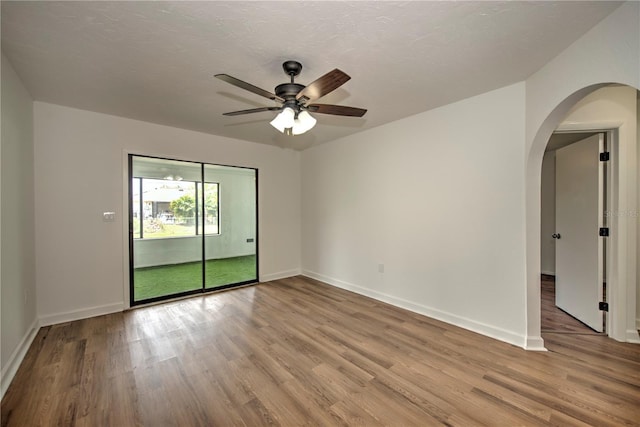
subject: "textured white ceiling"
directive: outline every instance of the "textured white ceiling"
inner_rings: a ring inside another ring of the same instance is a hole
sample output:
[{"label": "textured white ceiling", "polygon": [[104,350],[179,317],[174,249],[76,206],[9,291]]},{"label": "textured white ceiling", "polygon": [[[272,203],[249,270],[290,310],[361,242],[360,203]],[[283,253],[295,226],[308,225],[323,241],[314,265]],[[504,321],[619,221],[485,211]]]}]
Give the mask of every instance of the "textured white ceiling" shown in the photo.
[{"label": "textured white ceiling", "polygon": [[[526,79],[621,4],[618,2],[542,1],[520,2],[388,2],[384,1],[366,2],[247,2],[243,1],[187,2],[2,2],[2,48],[33,97],[37,100],[262,143],[302,149]],[[289,58],[302,62],[304,68],[297,81],[305,85],[336,67],[353,77],[343,87],[317,101],[367,108],[369,112],[362,118],[348,118],[317,114],[318,125],[305,135],[290,137],[282,135],[267,124],[276,114],[269,112],[233,117],[222,117],[223,112],[273,105],[271,101],[212,78],[215,73],[225,73],[271,91],[278,84],[287,81],[280,64]]]}]

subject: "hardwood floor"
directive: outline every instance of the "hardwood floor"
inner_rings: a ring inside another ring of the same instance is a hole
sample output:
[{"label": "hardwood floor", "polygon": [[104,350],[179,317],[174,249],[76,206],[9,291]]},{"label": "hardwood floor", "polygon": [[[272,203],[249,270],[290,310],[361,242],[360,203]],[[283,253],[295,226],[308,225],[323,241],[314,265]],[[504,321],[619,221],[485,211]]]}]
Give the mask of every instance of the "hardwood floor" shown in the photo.
[{"label": "hardwood floor", "polygon": [[541,331],[549,333],[593,334],[600,334],[560,309],[555,306],[555,280],[554,276],[542,275],[541,278]]},{"label": "hardwood floor", "polygon": [[43,328],[42,327],[2,402],[2,426],[89,426],[366,425],[431,425],[492,426],[541,425],[577,426],[640,425],[640,346],[620,343],[599,335],[544,334],[549,353],[531,352],[306,278],[296,277],[260,285]]}]

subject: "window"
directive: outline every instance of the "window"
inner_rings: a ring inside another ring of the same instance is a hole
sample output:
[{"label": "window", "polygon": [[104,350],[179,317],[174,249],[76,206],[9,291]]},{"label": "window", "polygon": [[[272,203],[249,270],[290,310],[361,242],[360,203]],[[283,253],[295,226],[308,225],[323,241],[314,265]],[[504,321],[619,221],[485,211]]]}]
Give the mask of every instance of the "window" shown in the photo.
[{"label": "window", "polygon": [[[133,230],[134,238],[140,239],[180,237],[202,234],[203,230],[203,225],[201,220],[202,186],[199,182],[171,179],[157,179],[138,177],[133,177]],[[219,183],[204,182],[204,204],[205,210],[204,233],[208,235],[219,234]]]}]

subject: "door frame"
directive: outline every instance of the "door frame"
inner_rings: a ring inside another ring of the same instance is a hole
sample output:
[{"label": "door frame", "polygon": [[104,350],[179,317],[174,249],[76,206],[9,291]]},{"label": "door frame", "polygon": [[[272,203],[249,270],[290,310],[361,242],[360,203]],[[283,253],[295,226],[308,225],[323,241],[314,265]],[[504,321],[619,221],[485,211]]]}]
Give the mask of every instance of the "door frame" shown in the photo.
[{"label": "door frame", "polygon": [[[640,240],[637,235],[638,183],[638,159],[637,140],[629,137],[637,118],[617,112],[613,114],[596,114],[570,122],[571,126],[563,127],[559,130],[614,129],[618,138],[616,171],[611,172],[619,191],[611,209],[618,214],[612,218],[620,237],[613,247],[617,254],[615,265],[610,266],[620,285],[615,296],[611,296],[610,303],[619,307],[614,316],[610,316],[611,332],[610,337],[621,342],[640,343],[636,313],[637,244]],[[526,332],[524,348],[531,351],[547,351],[541,336],[540,289],[540,252],[541,244],[540,211],[541,167],[545,148],[553,131],[557,130],[572,108],[588,95],[600,89],[617,84],[640,90],[637,81],[604,80],[596,78],[587,82],[575,81],[573,86],[550,97],[547,105],[527,115],[527,137],[525,150],[526,268]]]},{"label": "door frame", "polygon": [[[248,286],[260,283],[260,202],[259,171],[258,167],[231,165],[183,158],[178,155],[172,155],[142,154],[137,151],[122,149],[122,205],[123,219],[122,223],[123,249],[122,265],[123,285],[123,302],[122,306],[124,310],[173,301],[199,295],[204,295],[236,287]],[[135,156],[195,163],[254,170],[255,174],[255,242],[256,270],[256,280],[234,284],[209,289],[203,288],[202,292],[187,293],[134,305],[132,304],[130,259],[132,259],[132,251],[130,239],[130,192],[131,188],[130,179],[130,166],[129,159]]]},{"label": "door frame", "polygon": [[603,215],[603,220],[609,228],[609,237],[604,238],[605,246],[605,255],[604,260],[606,267],[604,274],[604,280],[606,284],[606,300],[609,305],[609,310],[604,313],[606,335],[612,337],[616,334],[614,327],[619,320],[617,314],[626,310],[618,310],[620,301],[624,301],[624,294],[621,290],[620,281],[616,269],[627,264],[619,259],[617,245],[613,242],[619,242],[620,230],[618,216],[613,214],[618,203],[619,195],[619,184],[617,179],[619,166],[618,135],[618,128],[621,124],[616,126],[610,123],[603,123],[599,125],[595,123],[572,123],[559,125],[554,133],[604,133],[607,142],[610,159],[605,170],[606,177],[605,192],[605,202],[609,215]]},{"label": "door frame", "polygon": [[[603,237],[604,240],[599,240],[598,245],[604,244],[604,253],[598,262],[603,262],[604,266],[602,279],[606,284],[605,293],[605,301],[609,302],[614,293],[611,288],[618,285],[617,280],[615,284],[611,283],[610,271],[610,267],[614,261],[612,257],[612,243],[614,236],[618,237],[617,228],[613,226],[612,215],[610,215],[612,203],[612,197],[615,191],[616,196],[619,190],[617,186],[613,189],[612,175],[612,171],[617,160],[617,147],[618,139],[615,129],[603,129],[585,128],[581,126],[570,125],[568,126],[559,126],[557,130],[552,133],[557,134],[589,134],[593,133],[604,134],[604,145],[610,154],[610,157],[606,165],[599,174],[600,188],[597,190],[601,193],[604,209],[599,227],[609,227],[609,237]],[[610,336],[612,333],[610,320],[613,315],[613,310],[618,307],[615,305],[609,305],[609,310],[603,313],[605,328],[603,332]],[[556,203],[554,215],[557,215],[557,201]],[[599,147],[599,153],[604,147]],[[556,263],[557,261],[557,248],[556,250]],[[558,183],[554,181],[554,186]],[[583,140],[574,142],[578,143]]]}]

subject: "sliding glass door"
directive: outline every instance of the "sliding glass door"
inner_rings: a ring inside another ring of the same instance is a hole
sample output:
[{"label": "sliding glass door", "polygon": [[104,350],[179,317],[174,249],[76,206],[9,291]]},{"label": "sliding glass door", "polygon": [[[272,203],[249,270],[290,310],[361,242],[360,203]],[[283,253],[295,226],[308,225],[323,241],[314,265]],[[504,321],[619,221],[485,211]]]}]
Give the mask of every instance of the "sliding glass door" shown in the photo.
[{"label": "sliding glass door", "polygon": [[205,196],[218,201],[219,209],[216,216],[208,214],[205,225],[205,238],[204,253],[206,261],[205,288],[210,289],[219,288],[238,282],[243,283],[257,280],[257,254],[256,237],[257,233],[256,196],[256,171],[252,169],[247,169],[206,164],[204,168],[204,180]]},{"label": "sliding glass door", "polygon": [[131,305],[223,288],[257,281],[257,170],[251,169],[129,155],[130,196],[130,271]]}]

